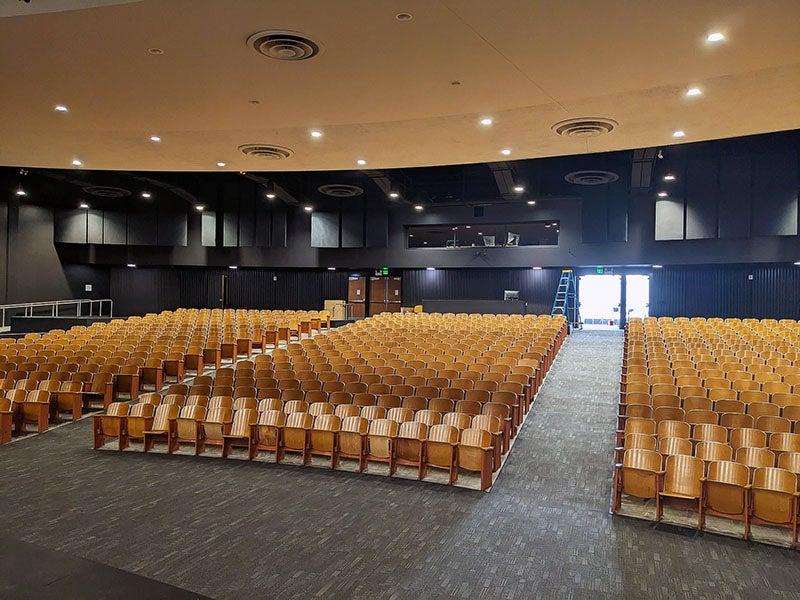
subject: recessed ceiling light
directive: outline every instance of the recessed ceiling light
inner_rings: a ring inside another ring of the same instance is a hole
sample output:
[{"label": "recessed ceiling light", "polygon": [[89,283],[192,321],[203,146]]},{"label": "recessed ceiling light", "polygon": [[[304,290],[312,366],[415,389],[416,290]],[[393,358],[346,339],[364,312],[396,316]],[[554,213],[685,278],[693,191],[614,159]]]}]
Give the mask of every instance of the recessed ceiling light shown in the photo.
[{"label": "recessed ceiling light", "polygon": [[712,43],[716,43],[725,40],[725,35],[720,32],[713,32],[707,35],[706,41]]},{"label": "recessed ceiling light", "polygon": [[147,52],[153,55],[162,55],[164,54],[164,50],[160,48],[154,47],[147,49]]},{"label": "recessed ceiling light", "polygon": [[276,198],[276,194],[272,192],[268,192],[266,195],[266,198],[271,200]]},{"label": "recessed ceiling light", "polygon": [[549,223],[545,223],[545,228],[550,228],[551,226],[551,224]]},{"label": "recessed ceiling light", "polygon": [[83,164],[81,160],[77,159],[73,159],[71,164],[74,166],[82,166]]},{"label": "recessed ceiling light", "polygon": [[674,181],[676,178],[677,177],[673,174],[666,174],[663,178],[664,181]]},{"label": "recessed ceiling light", "polygon": [[402,12],[397,14],[396,14],[395,18],[399,21],[405,22],[409,21],[413,19],[413,15],[409,13]]},{"label": "recessed ceiling light", "polygon": [[677,130],[672,133],[673,137],[677,138],[681,138],[685,137],[685,132],[682,130]]},{"label": "recessed ceiling light", "polygon": [[65,113],[69,111],[68,107],[64,105],[60,104],[54,107],[55,112],[60,112]]},{"label": "recessed ceiling light", "polygon": [[313,209],[314,208],[310,205],[307,205],[303,207],[306,212],[311,212]]},{"label": "recessed ceiling light", "polygon": [[482,236],[483,234],[482,232],[478,232],[477,235]]},{"label": "recessed ceiling light", "polygon": [[392,198],[399,198],[400,194],[398,192],[394,192],[394,191],[389,193],[389,197]]},{"label": "recessed ceiling light", "polygon": [[686,90],[686,96],[690,97],[694,96],[698,96],[702,95],[702,91],[701,89],[696,87],[693,87]]},{"label": "recessed ceiling light", "polygon": [[161,137],[157,135],[152,135],[148,138],[153,142],[161,142]]},{"label": "recessed ceiling light", "polygon": [[467,229],[471,229],[471,226],[470,225],[466,225],[465,228]]},{"label": "recessed ceiling light", "polygon": [[234,265],[231,265],[230,267],[229,265],[229,269],[234,270],[238,269],[238,266]]},{"label": "recessed ceiling light", "polygon": [[408,234],[410,235],[407,237],[412,238],[414,237],[414,234]]},{"label": "recessed ceiling light", "polygon": [[323,134],[321,131],[317,130],[311,130],[310,133],[311,137],[316,138],[321,138]]},{"label": "recessed ceiling light", "polygon": [[800,266],[800,261],[795,261],[797,262],[792,263],[796,266]]},{"label": "recessed ceiling light", "polygon": [[335,271],[336,269],[336,267],[328,267],[327,270],[331,271]]},{"label": "recessed ceiling light", "polygon": [[652,268],[658,269],[663,268],[663,266],[658,264],[654,264],[653,266],[652,264]]},{"label": "recessed ceiling light", "polygon": [[79,204],[79,208],[84,209],[88,209],[90,208],[89,204],[85,202],[82,202]]},{"label": "recessed ceiling light", "polygon": [[661,191],[657,193],[658,197],[667,197],[668,193],[665,191]]},{"label": "recessed ceiling light", "polygon": [[540,266],[535,266],[531,268],[534,270],[542,270],[542,267]]},{"label": "recessed ceiling light", "polygon": [[18,196],[23,197],[27,195],[27,192],[23,189],[21,187],[17,189],[15,193]]},{"label": "recessed ceiling light", "polygon": [[493,119],[490,117],[484,117],[480,119],[480,124],[485,126],[489,126],[493,124]]},{"label": "recessed ceiling light", "polygon": [[418,204],[414,206],[414,209],[417,211],[421,211],[424,209],[423,205],[420,205]]},{"label": "recessed ceiling light", "polygon": [[524,186],[520,185],[515,185],[513,189],[515,192],[520,193],[524,192],[525,189]]},{"label": "recessed ceiling light", "polygon": [[152,197],[151,193],[149,192],[142,192],[141,195],[142,198],[148,199]]},{"label": "recessed ceiling light", "polygon": [[359,166],[363,166],[366,165],[366,160],[362,159],[358,159],[356,162]]},{"label": "recessed ceiling light", "polygon": [[130,268],[135,268],[136,266],[136,264],[134,263],[127,263],[127,267]]},{"label": "recessed ceiling light", "polygon": [[427,245],[428,243],[428,241],[424,241],[423,244]]},{"label": "recessed ceiling light", "polygon": [[205,207],[201,204],[199,204],[194,207],[196,211],[201,212],[203,211]]},{"label": "recessed ceiling light", "polygon": [[532,206],[536,204],[536,201],[534,200],[530,200],[526,202],[528,203],[527,204]]},{"label": "recessed ceiling light", "polygon": [[507,156],[511,154],[511,150],[507,148],[505,148],[501,150],[501,154]]},{"label": "recessed ceiling light", "polygon": [[429,271],[434,271],[437,270],[433,267],[426,267],[426,270]]}]

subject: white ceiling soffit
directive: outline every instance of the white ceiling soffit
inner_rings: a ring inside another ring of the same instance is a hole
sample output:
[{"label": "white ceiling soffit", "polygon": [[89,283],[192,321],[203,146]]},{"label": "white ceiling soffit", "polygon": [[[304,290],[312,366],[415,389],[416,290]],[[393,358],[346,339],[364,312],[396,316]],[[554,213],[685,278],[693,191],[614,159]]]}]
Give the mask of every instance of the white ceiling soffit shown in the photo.
[{"label": "white ceiling soffit", "polygon": [[20,0],[0,0],[0,17],[10,17],[88,9],[93,8],[137,2],[142,0]]},{"label": "white ceiling soffit", "polygon": [[[254,0],[146,0],[121,5],[0,19],[0,165],[69,168],[76,159],[87,169],[174,171],[291,171],[386,168],[488,162],[653,147],[800,128],[800,0],[671,0],[667,2],[611,0],[437,0],[335,0],[293,0],[285,2]],[[5,0],[4,10],[62,9],[111,3]],[[719,44],[706,41],[712,31],[726,36]],[[687,96],[690,87],[702,93]]]}]

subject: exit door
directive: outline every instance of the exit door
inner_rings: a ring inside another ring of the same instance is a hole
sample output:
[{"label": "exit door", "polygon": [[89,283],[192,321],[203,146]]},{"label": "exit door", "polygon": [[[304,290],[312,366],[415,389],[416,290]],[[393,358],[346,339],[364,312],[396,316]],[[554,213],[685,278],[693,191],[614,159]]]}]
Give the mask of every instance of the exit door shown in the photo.
[{"label": "exit door", "polygon": [[618,327],[620,316],[621,290],[621,275],[584,275],[579,277],[578,294],[580,315],[584,325],[592,327]]}]

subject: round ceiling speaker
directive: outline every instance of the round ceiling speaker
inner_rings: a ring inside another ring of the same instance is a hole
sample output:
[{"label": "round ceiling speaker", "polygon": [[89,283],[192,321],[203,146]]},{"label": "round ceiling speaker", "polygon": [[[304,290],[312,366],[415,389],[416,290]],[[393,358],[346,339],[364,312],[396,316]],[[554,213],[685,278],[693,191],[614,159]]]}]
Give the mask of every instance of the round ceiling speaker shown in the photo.
[{"label": "round ceiling speaker", "polygon": [[591,137],[595,137],[609,133],[618,126],[618,122],[612,119],[597,117],[584,117],[580,118],[570,119],[556,123],[552,126],[552,130],[559,135],[567,137],[578,137],[582,138]]},{"label": "round ceiling speaker", "polygon": [[108,186],[87,186],[82,188],[84,192],[93,196],[105,198],[123,198],[131,195],[131,191],[123,188]]},{"label": "round ceiling speaker", "polygon": [[301,61],[311,59],[319,53],[320,49],[316,43],[297,32],[287,31],[276,31],[268,30],[252,34],[247,40],[247,44],[262,56],[275,60],[286,61]]},{"label": "round ceiling speaker", "polygon": [[363,194],[364,192],[363,188],[354,185],[344,184],[327,184],[319,187],[318,191],[323,194],[329,196],[342,198],[351,197],[355,197]]},{"label": "round ceiling speaker", "polygon": [[583,170],[571,172],[565,175],[564,179],[568,182],[578,185],[600,185],[610,183],[618,180],[619,176],[615,173],[607,171],[597,170]]},{"label": "round ceiling speaker", "polygon": [[290,158],[294,153],[292,149],[280,146],[268,144],[246,144],[238,147],[238,151],[247,156],[267,159],[272,160],[280,160]]}]

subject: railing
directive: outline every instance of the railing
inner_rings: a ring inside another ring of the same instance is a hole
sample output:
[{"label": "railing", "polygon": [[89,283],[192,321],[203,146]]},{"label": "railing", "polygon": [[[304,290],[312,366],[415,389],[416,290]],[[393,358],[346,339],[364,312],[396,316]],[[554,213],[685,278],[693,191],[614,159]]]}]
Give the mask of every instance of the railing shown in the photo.
[{"label": "railing", "polygon": [[113,317],[113,299],[74,299],[72,300],[63,300],[23,303],[0,305],[0,327],[8,327],[7,318],[15,316],[33,317],[38,316],[63,317],[69,316],[82,317]]}]

